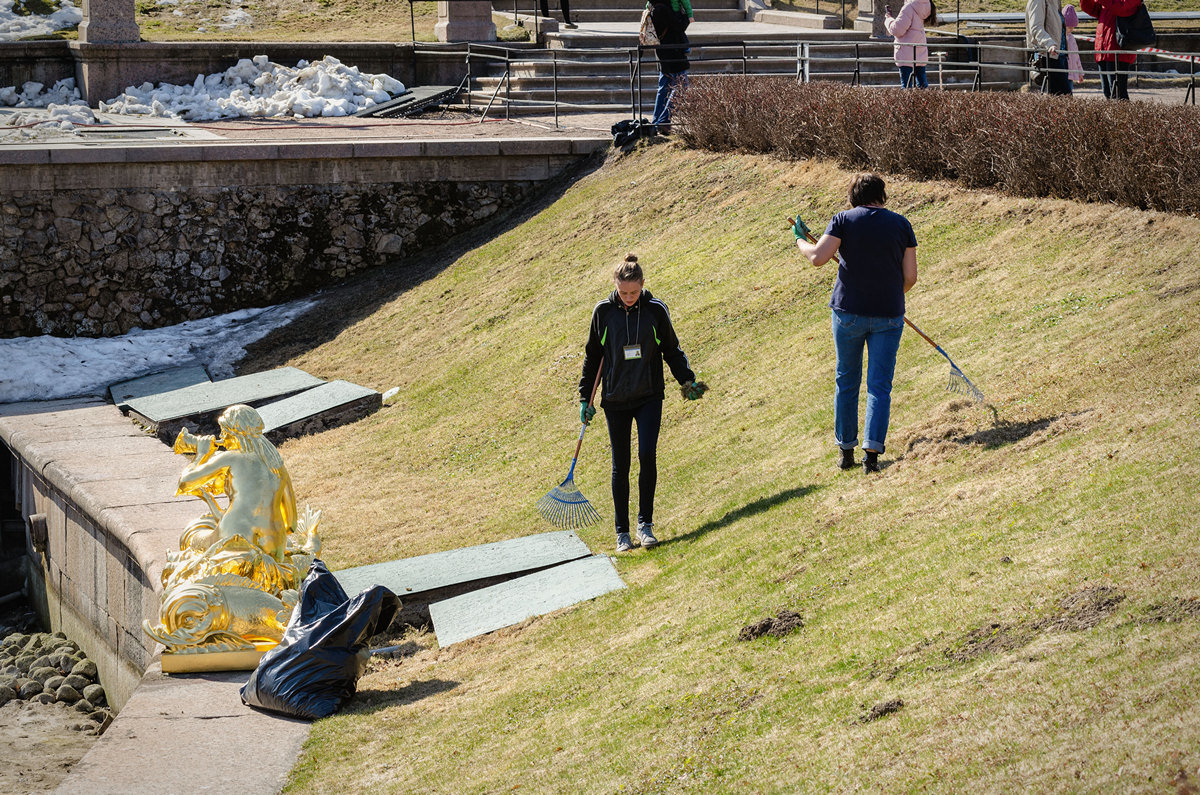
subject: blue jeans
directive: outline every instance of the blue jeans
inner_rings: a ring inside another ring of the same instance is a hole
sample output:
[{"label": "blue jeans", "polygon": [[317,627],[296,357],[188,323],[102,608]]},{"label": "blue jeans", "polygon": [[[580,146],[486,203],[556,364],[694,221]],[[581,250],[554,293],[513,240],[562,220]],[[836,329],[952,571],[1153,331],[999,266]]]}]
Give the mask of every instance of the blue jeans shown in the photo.
[{"label": "blue jeans", "polygon": [[890,395],[897,353],[904,325],[903,316],[891,318],[864,316],[832,309],[832,326],[836,352],[835,440],[841,449],[852,449],[858,445],[858,407],[864,346],[868,354],[867,389],[864,450],[884,451],[890,412]]},{"label": "blue jeans", "polygon": [[687,87],[687,73],[667,74],[660,72],[652,121],[656,125],[665,125],[670,123],[672,105],[677,91]]},{"label": "blue jeans", "polygon": [[917,66],[899,65],[900,76],[901,80],[901,87],[909,87],[928,88],[928,83],[925,65]]}]

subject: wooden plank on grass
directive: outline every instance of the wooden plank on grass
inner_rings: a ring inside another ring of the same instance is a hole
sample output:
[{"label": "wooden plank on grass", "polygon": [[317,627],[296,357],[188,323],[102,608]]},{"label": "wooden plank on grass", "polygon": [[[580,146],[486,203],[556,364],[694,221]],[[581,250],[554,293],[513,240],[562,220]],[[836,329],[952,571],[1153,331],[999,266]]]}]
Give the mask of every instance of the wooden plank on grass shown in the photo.
[{"label": "wooden plank on grass", "polygon": [[610,558],[605,555],[597,555],[556,566],[497,585],[431,604],[429,609],[439,646],[444,647],[541,615],[579,603],[625,587]]},{"label": "wooden plank on grass", "polygon": [[425,593],[499,577],[509,578],[589,556],[591,551],[572,531],[557,531],[337,571],[335,575],[348,594],[352,596],[373,585],[383,585],[399,595],[403,602]]},{"label": "wooden plank on grass", "polygon": [[129,400],[167,392],[182,388],[210,382],[209,375],[203,366],[195,365],[175,368],[112,384],[109,388],[109,394],[112,401],[122,412],[127,409]]},{"label": "wooden plank on grass", "polygon": [[285,397],[322,384],[322,380],[296,368],[287,367],[229,379],[196,385],[129,400],[129,412],[132,417],[153,430],[164,442],[171,443],[181,427],[186,426],[201,433],[212,433],[216,431],[215,418],[228,406],[241,403],[257,406],[269,401]]},{"label": "wooden plank on grass", "polygon": [[266,404],[258,409],[264,421],[264,432],[274,443],[285,439],[321,431],[357,420],[377,410],[382,404],[382,395],[377,391],[342,380],[334,380],[284,399]]}]

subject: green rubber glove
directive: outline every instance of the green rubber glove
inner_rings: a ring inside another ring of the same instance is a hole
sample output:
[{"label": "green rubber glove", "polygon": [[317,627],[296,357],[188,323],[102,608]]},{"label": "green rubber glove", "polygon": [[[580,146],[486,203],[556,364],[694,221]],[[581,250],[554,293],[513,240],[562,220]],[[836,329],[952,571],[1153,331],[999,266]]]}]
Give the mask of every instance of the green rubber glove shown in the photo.
[{"label": "green rubber glove", "polygon": [[681,393],[684,398],[688,400],[698,400],[708,389],[707,385],[703,382],[687,381],[681,385]]},{"label": "green rubber glove", "polygon": [[797,240],[802,239],[807,239],[811,232],[811,231],[803,221],[798,213],[794,218],[794,223],[792,229],[794,236]]},{"label": "green rubber glove", "polygon": [[590,405],[585,401],[580,401],[580,419],[583,425],[588,425],[594,417],[596,413],[596,409]]}]

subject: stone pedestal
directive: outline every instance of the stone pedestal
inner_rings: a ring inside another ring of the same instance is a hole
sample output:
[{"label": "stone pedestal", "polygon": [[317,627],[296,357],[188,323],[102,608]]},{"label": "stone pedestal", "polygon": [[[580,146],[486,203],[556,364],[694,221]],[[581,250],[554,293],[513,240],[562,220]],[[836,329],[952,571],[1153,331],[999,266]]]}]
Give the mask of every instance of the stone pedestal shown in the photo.
[{"label": "stone pedestal", "polygon": [[83,43],[120,43],[137,42],[141,41],[140,30],[135,19],[134,0],[82,0],[83,20],[78,29],[78,42]]},{"label": "stone pedestal", "polygon": [[492,20],[492,6],[490,0],[440,0],[437,4],[439,21],[435,24],[435,34],[438,40],[444,42],[479,41],[495,41],[497,38],[495,25]]},{"label": "stone pedestal", "polygon": [[[868,32],[876,36],[881,36],[886,33],[883,23],[885,0],[857,0],[858,13],[853,26],[853,30]],[[895,11],[899,11],[899,6],[903,4],[903,0],[891,0]]]}]

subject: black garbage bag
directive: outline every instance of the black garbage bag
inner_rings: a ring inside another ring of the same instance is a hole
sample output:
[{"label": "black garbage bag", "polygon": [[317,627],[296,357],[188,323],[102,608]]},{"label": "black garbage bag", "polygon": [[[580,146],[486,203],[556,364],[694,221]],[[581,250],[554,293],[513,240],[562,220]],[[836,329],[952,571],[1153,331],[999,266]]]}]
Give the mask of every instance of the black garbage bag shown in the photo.
[{"label": "black garbage bag", "polygon": [[630,149],[639,138],[657,135],[657,127],[648,119],[643,117],[639,119],[631,119],[620,121],[612,125],[611,130],[615,146],[624,149]]},{"label": "black garbage bag", "polygon": [[315,719],[329,716],[338,710],[344,701],[353,695],[369,655],[368,640],[388,626],[400,606],[400,599],[384,586],[372,586],[351,599],[321,561],[315,560],[301,586],[298,604],[278,645],[264,655],[240,692],[243,703],[249,706],[298,718]]}]

